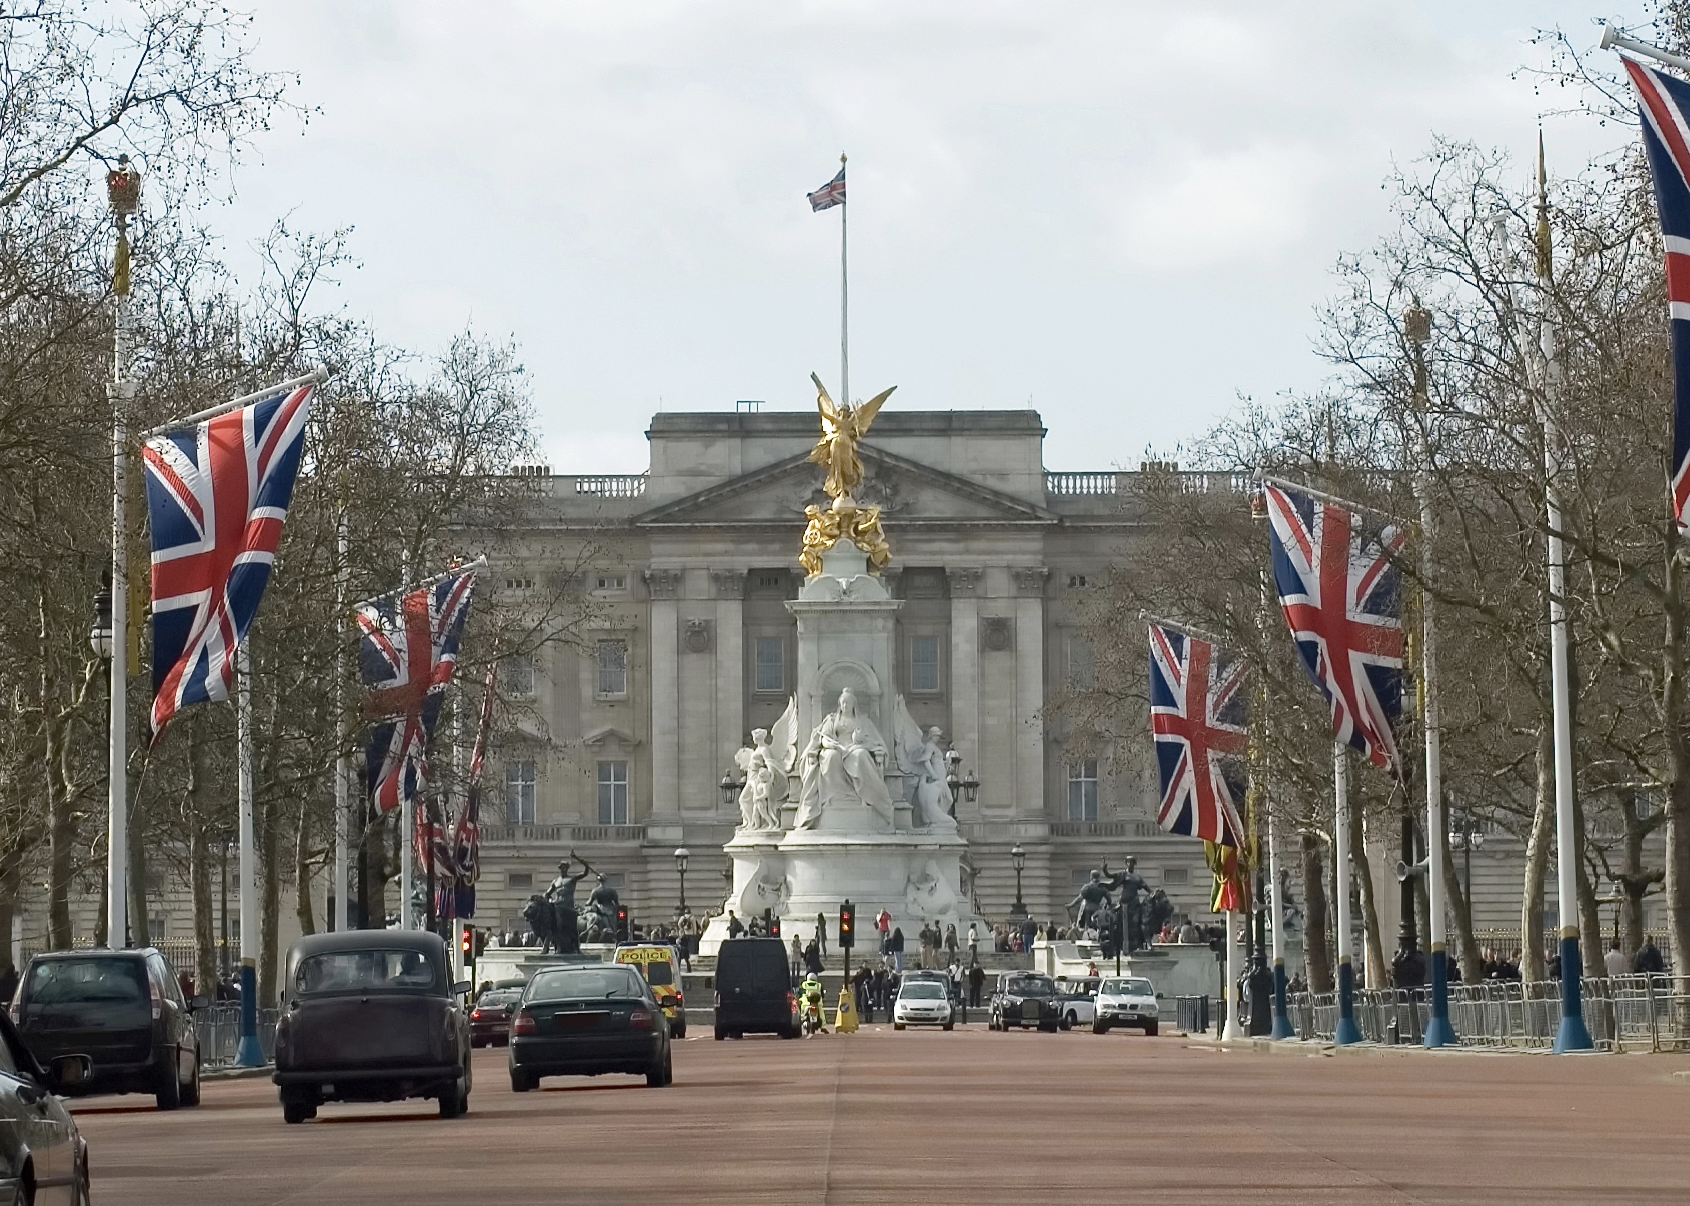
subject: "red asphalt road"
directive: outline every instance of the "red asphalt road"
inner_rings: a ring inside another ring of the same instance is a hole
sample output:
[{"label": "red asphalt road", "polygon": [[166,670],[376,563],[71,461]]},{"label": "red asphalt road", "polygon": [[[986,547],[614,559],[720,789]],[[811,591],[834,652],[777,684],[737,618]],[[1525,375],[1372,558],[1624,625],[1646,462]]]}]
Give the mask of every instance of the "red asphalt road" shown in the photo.
[{"label": "red asphalt road", "polygon": [[287,1127],[268,1081],[206,1083],[202,1108],[163,1115],[136,1098],[89,1099],[75,1111],[91,1145],[95,1206],[225,1206],[579,1202],[676,1206],[694,1203],[1048,1203],[1051,1190],[1116,1203],[1533,1203],[1678,1202],[1690,1197],[1690,1085],[1672,1079],[1690,1057],[1371,1052],[1330,1056],[1213,1049],[1168,1036],[995,1033],[976,1025],[953,1033],[873,1029],[796,1041],[691,1039],[676,1044],[673,1087],[653,1090],[631,1076],[546,1080],[538,1093],[512,1094],[501,1049],[478,1050],[469,1115],[439,1121],[432,1102],[325,1107],[314,1122]]}]

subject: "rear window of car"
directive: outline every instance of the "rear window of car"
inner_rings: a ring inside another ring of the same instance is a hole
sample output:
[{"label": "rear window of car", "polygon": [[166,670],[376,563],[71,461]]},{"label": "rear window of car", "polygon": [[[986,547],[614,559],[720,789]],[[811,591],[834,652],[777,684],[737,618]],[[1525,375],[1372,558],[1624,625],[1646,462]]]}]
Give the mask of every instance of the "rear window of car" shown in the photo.
[{"label": "rear window of car", "polygon": [[755,992],[781,992],[791,987],[788,955],[777,941],[737,940],[722,943],[718,953],[716,975],[718,985],[734,985],[746,987]]},{"label": "rear window of car", "polygon": [[482,994],[476,1004],[480,1006],[503,1006],[515,1004],[521,997],[521,990],[494,990]]},{"label": "rear window of car", "polygon": [[416,950],[368,949],[366,950],[325,952],[302,958],[294,976],[294,992],[304,996],[371,992],[423,990],[437,988],[439,981],[433,962]]},{"label": "rear window of car", "polygon": [[608,999],[644,998],[643,983],[637,974],[622,966],[608,966],[599,968],[570,969],[537,974],[531,982],[526,995],[526,1002],[603,998]]},{"label": "rear window of car", "polygon": [[91,957],[47,960],[36,963],[30,970],[22,998],[25,1003],[39,1005],[75,1004],[140,1005],[150,1002],[143,966],[139,960],[119,957]]}]

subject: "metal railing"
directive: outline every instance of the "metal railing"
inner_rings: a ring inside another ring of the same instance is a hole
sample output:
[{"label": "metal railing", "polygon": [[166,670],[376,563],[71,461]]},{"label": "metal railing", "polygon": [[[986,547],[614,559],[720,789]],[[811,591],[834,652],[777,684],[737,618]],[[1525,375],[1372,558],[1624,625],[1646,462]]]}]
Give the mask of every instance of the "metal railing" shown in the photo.
[{"label": "metal railing", "polygon": [[[1690,977],[1640,974],[1611,977],[1586,977],[1581,980],[1584,1019],[1595,1045],[1602,1050],[1690,1050]],[[1462,1045],[1550,1047],[1561,1021],[1561,983],[1552,980],[1535,982],[1499,981],[1449,986],[1450,1023]],[[1420,1043],[1430,1007],[1426,988],[1361,990],[1354,993],[1353,1015],[1364,1040],[1375,1042]],[[1337,1010],[1336,993],[1298,993],[1288,999],[1288,1013],[1299,1038],[1331,1040],[1335,1032]]]},{"label": "metal railing", "polygon": [[[238,1004],[219,1004],[193,1014],[199,1040],[202,1066],[209,1068],[233,1066],[239,1041],[240,1008]],[[257,1034],[267,1063],[274,1060],[274,1044],[278,1010],[260,1009],[257,1015]]]}]

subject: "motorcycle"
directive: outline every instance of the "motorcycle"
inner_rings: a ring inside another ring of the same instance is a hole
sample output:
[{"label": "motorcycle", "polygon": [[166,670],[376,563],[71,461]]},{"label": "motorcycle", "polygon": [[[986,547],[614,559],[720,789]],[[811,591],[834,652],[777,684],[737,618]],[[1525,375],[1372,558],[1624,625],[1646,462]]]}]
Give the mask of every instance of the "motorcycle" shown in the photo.
[{"label": "motorcycle", "polygon": [[802,1000],[801,1031],[806,1037],[825,1030],[822,1001],[820,991],[805,993]]}]

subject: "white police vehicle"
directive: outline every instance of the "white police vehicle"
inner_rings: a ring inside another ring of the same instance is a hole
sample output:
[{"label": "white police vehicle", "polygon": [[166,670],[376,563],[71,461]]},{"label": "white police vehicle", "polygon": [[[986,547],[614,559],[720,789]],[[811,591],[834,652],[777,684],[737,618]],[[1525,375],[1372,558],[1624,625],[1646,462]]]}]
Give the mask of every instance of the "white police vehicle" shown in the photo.
[{"label": "white police vehicle", "polygon": [[1095,1000],[1095,1012],[1092,1028],[1094,1034],[1104,1034],[1114,1027],[1133,1027],[1142,1029],[1146,1035],[1154,1036],[1158,1033],[1159,1009],[1155,991],[1151,982],[1141,977],[1103,977],[1099,984]]}]

